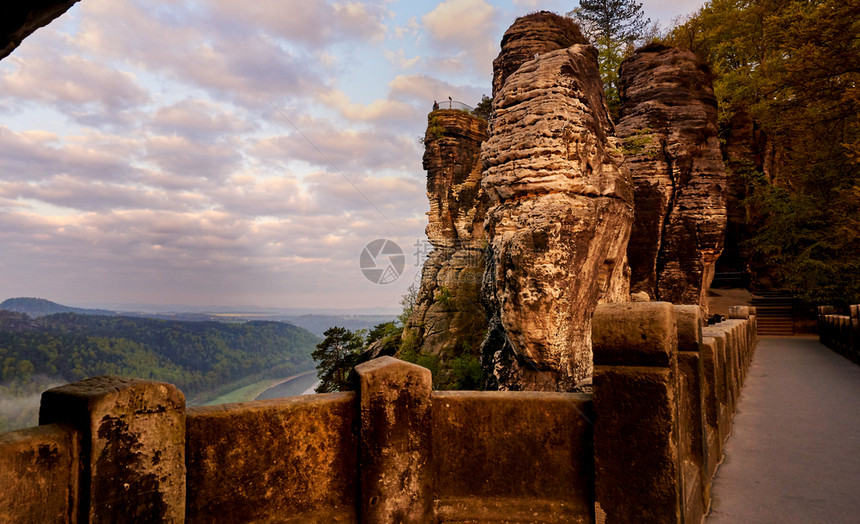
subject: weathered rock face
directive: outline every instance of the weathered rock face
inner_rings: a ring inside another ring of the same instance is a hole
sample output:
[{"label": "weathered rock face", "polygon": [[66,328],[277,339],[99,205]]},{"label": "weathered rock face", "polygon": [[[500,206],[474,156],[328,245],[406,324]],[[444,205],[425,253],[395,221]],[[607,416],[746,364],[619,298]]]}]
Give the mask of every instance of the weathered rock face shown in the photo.
[{"label": "weathered rock face", "polygon": [[[481,150],[484,167],[483,187],[490,201],[485,226],[490,244],[483,293],[490,316],[490,330],[483,346],[485,367],[493,366],[494,385],[501,389],[569,390],[591,373],[590,317],[599,300],[621,300],[628,296],[625,251],[632,224],[633,196],[629,175],[619,167],[622,160],[614,144],[597,67],[597,53],[594,47],[577,43],[560,49],[553,29],[567,20],[528,24],[532,36],[519,35],[519,41],[539,40],[544,33],[553,35],[547,46],[556,48],[513,67],[507,56],[515,29],[526,25],[520,18],[508,32],[499,58],[494,62],[495,77],[502,80],[494,95],[491,135]],[[513,65],[525,54],[516,48]]]},{"label": "weathered rock face", "polygon": [[631,272],[631,291],[646,291],[653,298],[678,304],[697,304],[707,309],[706,293],[714,274],[715,263],[722,250],[726,223],[725,189],[726,179],[717,132],[717,105],[706,66],[691,52],[659,46],[648,46],[639,50],[622,64],[620,71],[621,118],[616,128],[616,135],[623,140],[626,163],[635,184],[635,222],[628,250]]},{"label": "weathered rock face", "polygon": [[494,74],[492,89],[494,94],[499,92],[507,77],[516,70],[524,63],[534,59],[535,55],[569,47],[575,44],[589,44],[587,40],[582,34],[578,26],[570,19],[545,11],[518,18],[504,34],[501,43],[501,52],[493,62]]},{"label": "weathered rock face", "polygon": [[427,172],[427,193],[430,201],[429,222],[425,232],[433,248],[424,264],[420,289],[413,312],[408,320],[404,341],[406,345],[419,349],[421,353],[440,356],[442,376],[437,378],[444,385],[450,380],[448,362],[464,353],[477,353],[486,332],[486,315],[480,300],[480,289],[484,266],[485,233],[483,224],[486,210],[486,199],[481,186],[480,148],[487,135],[487,122],[460,110],[438,110],[431,113],[425,140],[424,168]]},{"label": "weathered rock face", "polygon": [[38,29],[48,24],[71,8],[78,0],[32,0],[28,2],[11,2],[4,9],[3,16],[0,20],[0,59],[9,55],[24,39]]}]

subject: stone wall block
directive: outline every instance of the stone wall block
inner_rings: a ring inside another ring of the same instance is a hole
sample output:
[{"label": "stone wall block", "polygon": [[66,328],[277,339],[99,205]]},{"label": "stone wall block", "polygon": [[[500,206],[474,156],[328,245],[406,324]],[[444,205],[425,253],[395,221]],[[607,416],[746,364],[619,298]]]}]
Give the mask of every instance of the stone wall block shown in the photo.
[{"label": "stone wall block", "polygon": [[636,522],[681,522],[683,518],[681,487],[681,466],[679,460],[677,330],[673,306],[667,302],[635,303],[599,305],[594,312],[593,331],[595,367],[593,381],[594,390],[595,512],[597,520],[609,523]]},{"label": "stone wall block", "polygon": [[729,306],[729,319],[749,319],[749,308],[746,306]]},{"label": "stone wall block", "polygon": [[704,337],[700,354],[702,362],[702,370],[703,412],[705,424],[706,478],[711,479],[715,473],[722,456],[722,442],[719,429],[720,405],[718,394],[719,380],[718,382],[717,340],[712,337]]},{"label": "stone wall block", "polygon": [[183,522],[185,512],[185,399],[181,391],[171,384],[112,376],[99,376],[48,390],[43,393],[40,412],[40,424],[65,423],[81,433],[81,453],[79,521],[96,523],[107,522]]},{"label": "stone wall block", "polygon": [[732,403],[731,408],[733,414],[736,410],[740,394],[739,380],[739,354],[738,349],[739,343],[738,338],[738,332],[735,324],[736,320],[730,320],[719,324],[726,334],[726,352],[728,371],[728,385],[732,392]]},{"label": "stone wall block", "polygon": [[[752,306],[748,306],[750,314],[750,328],[752,335],[753,342],[757,340],[757,314],[756,307]],[[753,349],[755,348],[755,344],[753,344]]]},{"label": "stone wall block", "polygon": [[677,360],[678,333],[674,308],[671,304],[664,302],[637,302],[629,303],[604,304],[596,307],[592,320],[593,324],[592,331],[594,364],[607,366],[616,365],[675,367]]},{"label": "stone wall block", "polygon": [[832,348],[833,338],[831,331],[832,325],[828,316],[837,314],[839,309],[834,306],[818,306],[818,323],[819,335],[822,343]]},{"label": "stone wall block", "polygon": [[251,522],[326,523],[353,523],[358,521],[359,480],[358,469],[358,424],[357,393],[340,392],[188,408],[187,417],[187,486],[186,523],[191,524],[203,523],[240,524]]},{"label": "stone wall block", "polygon": [[360,513],[362,522],[396,523],[421,523],[433,521],[433,466],[431,462],[432,438],[431,398],[432,386],[431,372],[425,368],[390,357],[381,357],[355,367],[360,380],[361,423],[359,453],[360,473]]},{"label": "stone wall block", "polygon": [[593,523],[594,499],[594,469],[592,396],[584,394],[526,391],[522,392],[446,391],[433,393],[433,460],[435,467],[436,518],[441,522],[468,522]]},{"label": "stone wall block", "polygon": [[703,364],[700,354],[702,339],[702,311],[698,305],[674,305],[678,334],[679,400],[679,431],[681,451],[682,479],[685,515],[685,522],[697,522],[703,517],[708,506],[709,486],[709,478],[705,474],[707,446],[703,408]]},{"label": "stone wall block", "polygon": [[853,355],[854,355],[853,360],[856,362],[860,362],[860,305],[850,305],[851,331],[851,344]]},{"label": "stone wall block", "polygon": [[674,308],[676,318],[678,333],[678,351],[695,352],[699,351],[702,338],[703,320],[702,310],[700,306],[696,305],[675,305]]},{"label": "stone wall block", "polygon": [[0,471],[4,475],[0,487],[0,524],[55,522],[77,522],[79,440],[80,434],[69,427],[56,424],[52,424],[0,434]]},{"label": "stone wall block", "polygon": [[712,338],[716,344],[714,357],[716,382],[715,392],[719,403],[718,416],[718,422],[720,441],[724,443],[730,432],[730,427],[733,401],[732,396],[732,390],[730,386],[727,352],[728,339],[724,331],[712,326],[703,329],[703,336],[706,338]]}]

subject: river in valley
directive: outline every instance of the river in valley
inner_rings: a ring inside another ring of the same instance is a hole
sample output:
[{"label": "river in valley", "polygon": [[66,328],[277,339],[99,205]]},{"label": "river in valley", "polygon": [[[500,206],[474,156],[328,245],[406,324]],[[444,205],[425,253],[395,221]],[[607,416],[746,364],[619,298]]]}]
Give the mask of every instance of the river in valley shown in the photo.
[{"label": "river in valley", "polygon": [[312,370],[275,385],[261,393],[255,400],[260,400],[294,396],[310,394],[314,394],[314,388],[318,386],[319,382],[316,374],[316,370]]}]

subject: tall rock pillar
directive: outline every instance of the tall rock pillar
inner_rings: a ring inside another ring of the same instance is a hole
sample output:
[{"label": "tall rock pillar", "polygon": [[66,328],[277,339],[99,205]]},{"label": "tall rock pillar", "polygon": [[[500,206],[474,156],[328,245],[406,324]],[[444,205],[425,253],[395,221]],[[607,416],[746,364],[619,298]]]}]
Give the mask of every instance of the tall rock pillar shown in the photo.
[{"label": "tall rock pillar", "polygon": [[482,293],[490,315],[489,331],[483,346],[485,368],[491,368],[493,385],[501,389],[570,390],[592,372],[591,341],[591,315],[599,300],[623,300],[628,294],[625,253],[633,218],[633,195],[629,175],[618,166],[623,162],[613,140],[597,65],[597,53],[570,20],[544,11],[518,19],[503,36],[501,54],[494,62],[494,101],[489,136],[482,149],[484,172],[482,185],[489,201],[485,226],[490,246]]},{"label": "tall rock pillar", "polygon": [[438,379],[443,385],[450,382],[450,361],[465,353],[472,353],[477,358],[480,345],[486,332],[487,320],[480,298],[480,288],[485,266],[484,257],[486,238],[483,224],[486,211],[486,198],[481,186],[480,144],[487,138],[487,122],[464,111],[444,109],[433,111],[428,118],[428,126],[424,139],[423,166],[427,173],[427,193],[430,203],[429,220],[426,232],[429,242],[428,257],[423,266],[421,284],[412,314],[407,321],[403,339],[405,348],[440,357],[442,365]]},{"label": "tall rock pillar", "polygon": [[680,304],[698,304],[707,311],[707,291],[713,278],[715,263],[723,248],[726,224],[725,186],[726,178],[717,131],[717,105],[707,66],[691,52],[658,45],[651,45],[640,49],[621,64],[619,83],[621,102],[621,118],[616,128],[635,187],[635,221],[627,253],[631,268],[631,291],[645,291],[654,299]]}]

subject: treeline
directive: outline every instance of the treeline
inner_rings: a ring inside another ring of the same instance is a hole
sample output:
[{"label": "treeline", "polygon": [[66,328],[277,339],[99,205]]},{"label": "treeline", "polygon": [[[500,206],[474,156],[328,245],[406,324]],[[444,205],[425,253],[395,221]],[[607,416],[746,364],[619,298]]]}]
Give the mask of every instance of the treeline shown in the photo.
[{"label": "treeline", "polygon": [[741,236],[742,258],[756,281],[787,288],[807,303],[856,303],[860,298],[860,97],[860,2],[837,0],[763,0],[759,1],[713,0],[671,30],[665,43],[690,49],[708,63],[714,75],[714,84],[719,106],[719,124],[730,176],[740,188],[746,227]]},{"label": "treeline", "polygon": [[[68,382],[103,374],[113,374],[175,383],[189,397],[214,389],[221,385],[253,375],[263,378],[290,374],[313,368],[311,353],[319,339],[306,330],[282,322],[254,321],[244,323],[188,322],[126,317],[93,316],[65,313],[33,318],[21,313],[0,310],[0,397],[17,397],[36,394],[47,376],[54,381]],[[4,430],[4,421],[0,417],[0,431]]]}]

